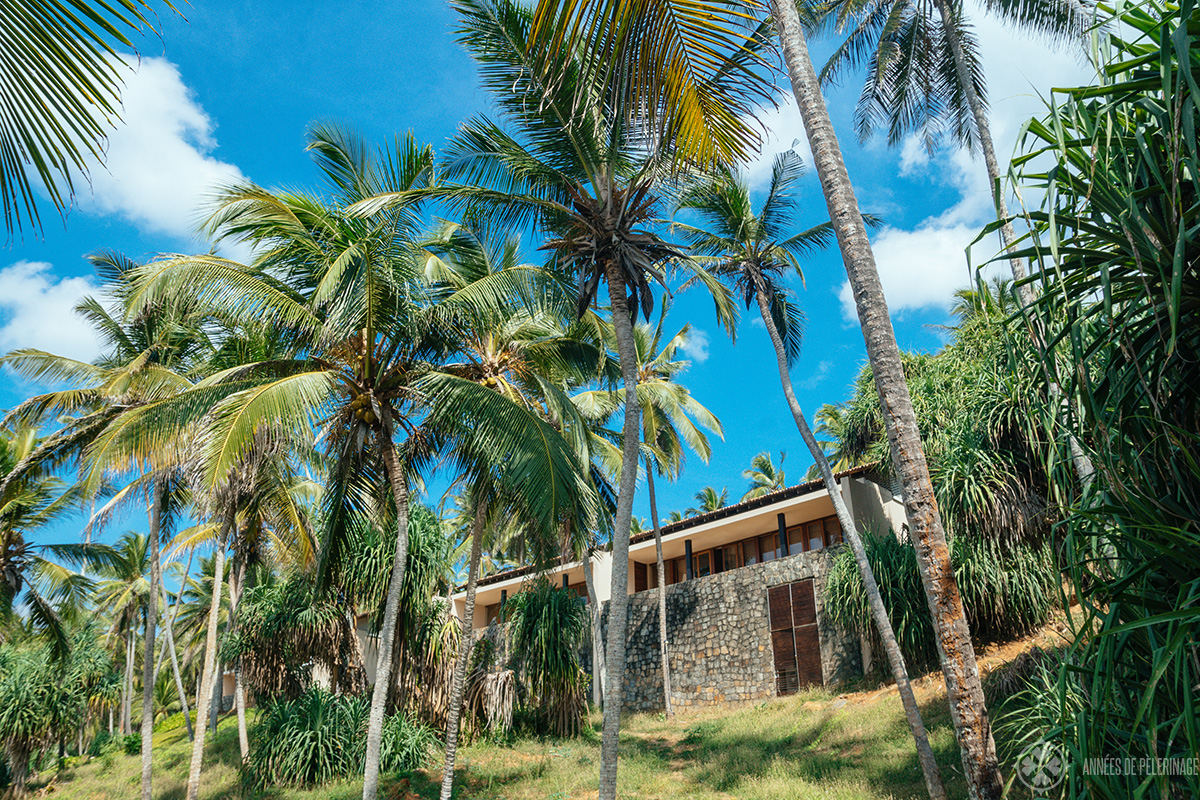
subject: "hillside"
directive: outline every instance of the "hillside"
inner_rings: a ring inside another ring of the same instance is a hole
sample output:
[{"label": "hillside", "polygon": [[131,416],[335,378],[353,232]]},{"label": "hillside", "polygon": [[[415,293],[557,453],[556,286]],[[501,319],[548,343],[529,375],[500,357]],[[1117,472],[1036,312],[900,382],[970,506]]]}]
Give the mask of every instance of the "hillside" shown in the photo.
[{"label": "hillside", "polygon": [[[622,727],[621,795],[630,799],[716,798],[828,798],[832,800],[879,800],[925,797],[924,787],[894,687],[872,687],[836,695],[822,690],[810,690],[789,698],[732,709],[714,709],[683,715],[668,723],[661,715],[633,715]],[[534,800],[594,797],[599,750],[599,714],[583,737],[574,740],[520,739],[504,744],[477,742],[459,752],[461,797]],[[38,794],[64,800],[124,800],[136,793],[140,775],[139,758],[117,753],[68,765],[60,774],[44,776],[34,784]],[[951,796],[965,796],[944,694],[937,673],[915,680],[916,692]],[[203,799],[224,798],[240,794],[235,718],[225,716],[205,765]],[[155,734],[155,797],[176,800],[184,797],[190,751],[183,728]],[[980,670],[989,674],[1032,647],[1061,645],[1063,626],[1054,623],[1032,638],[982,651]],[[437,797],[438,769],[436,758],[424,771],[388,782],[385,797],[394,800]],[[307,790],[278,790],[244,796],[296,800],[350,800],[361,796],[360,784],[354,781]]]}]

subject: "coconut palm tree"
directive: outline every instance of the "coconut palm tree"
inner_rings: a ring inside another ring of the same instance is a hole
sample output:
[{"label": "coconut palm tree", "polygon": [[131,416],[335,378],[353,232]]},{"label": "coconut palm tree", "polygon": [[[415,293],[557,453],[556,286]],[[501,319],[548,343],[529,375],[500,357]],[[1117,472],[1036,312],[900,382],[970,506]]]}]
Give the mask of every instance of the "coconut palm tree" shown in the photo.
[{"label": "coconut palm tree", "polygon": [[[844,404],[823,404],[814,415],[813,431],[815,435],[822,438],[818,439],[818,444],[835,473],[840,472],[858,465],[859,461],[851,452],[847,445],[846,436],[846,408]],[[821,477],[819,467],[814,463],[806,473],[806,480],[816,480]]]},{"label": "coconut palm tree", "polygon": [[778,465],[773,462],[769,451],[764,451],[755,455],[752,459],[750,468],[743,471],[743,477],[750,481],[750,487],[742,498],[742,502],[763,496],[786,487],[786,476],[782,466],[786,457],[786,451],[780,451],[780,461]]},{"label": "coconut palm tree", "polygon": [[[8,234],[21,230],[23,219],[39,230],[41,224],[35,201],[40,188],[63,215],[72,202],[75,177],[86,176],[91,161],[102,162],[107,133],[120,119],[122,71],[129,67],[116,47],[134,48],[129,36],[151,28],[152,5],[142,0],[118,0],[115,4],[98,0],[21,0],[0,6],[0,29],[6,33],[0,51],[0,70],[6,77],[0,92],[0,195]],[[35,174],[39,188],[30,183]]]},{"label": "coconut palm tree", "polygon": [[692,246],[697,257],[709,262],[710,271],[733,284],[748,306],[755,303],[774,347],[783,391],[797,426],[824,481],[847,541],[851,543],[868,595],[870,606],[896,680],[931,797],[946,797],[940,775],[892,627],[858,531],[824,453],[809,427],[791,384],[790,369],[800,351],[799,315],[782,280],[789,271],[804,278],[798,256],[829,243],[831,231],[828,222],[789,236],[795,214],[794,186],[803,173],[803,164],[795,152],[785,152],[775,159],[769,191],[757,213],[754,209],[746,182],[724,169],[709,180],[697,183],[682,196],[679,209],[696,212],[703,227],[681,224],[675,226]]},{"label": "coconut palm tree", "polygon": [[771,0],[771,10],[791,83],[814,157],[816,168],[851,287],[882,406],[887,410],[885,421],[928,604],[934,621],[950,708],[969,789],[975,798],[999,798],[1003,785],[965,612],[954,578],[944,529],[938,512],[895,337],[866,228],[812,64],[800,16],[794,5],[780,0]]},{"label": "coconut palm tree", "polygon": [[19,425],[0,427],[0,576],[0,617],[10,618],[16,607],[25,607],[33,630],[52,641],[51,651],[57,659],[65,657],[69,648],[68,636],[58,606],[82,607],[91,589],[90,580],[45,557],[49,555],[78,564],[92,558],[102,558],[107,550],[76,545],[36,545],[26,537],[78,507],[79,491],[51,473],[49,465],[41,464],[26,469],[26,462],[42,441],[35,428]]},{"label": "coconut palm tree", "polygon": [[[260,254],[251,266],[209,256],[174,257],[147,265],[138,301],[149,304],[176,298],[209,305],[230,321],[265,320],[285,331],[291,342],[290,357],[243,365],[218,373],[189,395],[159,405],[151,413],[207,420],[202,462],[207,483],[214,484],[244,457],[263,428],[303,439],[317,429],[327,463],[320,589],[328,587],[330,568],[342,559],[355,506],[366,496],[395,506],[398,520],[394,559],[381,629],[377,676],[390,676],[407,552],[407,512],[410,472],[440,440],[455,443],[446,454],[470,470],[492,470],[501,485],[540,482],[548,489],[536,497],[529,513],[552,520],[575,496],[573,456],[550,426],[491,388],[433,368],[452,348],[413,247],[414,202],[393,203],[369,213],[349,213],[350,206],[378,195],[410,197],[432,179],[432,152],[409,136],[374,154],[352,133],[318,127],[310,134],[310,148],[327,183],[326,197],[274,193],[249,184],[227,189],[208,225],[214,234],[250,242]],[[369,719],[364,797],[377,793],[381,734],[391,681],[376,680]],[[198,795],[203,737],[197,736],[188,798]],[[246,387],[212,405],[210,391],[228,384]],[[506,301],[493,294],[471,301],[493,309]],[[381,484],[390,490],[386,498],[371,494]],[[226,518],[224,528],[233,532],[235,519]]]},{"label": "coconut palm tree", "polygon": [[[638,367],[637,396],[641,415],[647,487],[657,560],[660,654],[663,674],[664,708],[668,718],[674,717],[671,698],[666,605],[666,579],[654,478],[656,473],[675,481],[682,470],[686,445],[707,463],[712,451],[703,427],[723,437],[722,424],[708,409],[694,399],[677,378],[691,363],[676,357],[686,344],[692,332],[689,324],[664,343],[664,329],[669,303],[664,299],[657,324],[640,324],[634,329]],[[600,421],[607,420],[624,402],[623,389],[615,392],[598,391],[579,393],[575,398],[576,404],[584,408],[586,414]],[[637,518],[631,518],[631,535],[642,531],[643,525]]]},{"label": "coconut palm tree", "polygon": [[[895,145],[910,133],[917,133],[930,151],[944,135],[960,146],[982,150],[1005,252],[1011,250],[1018,240],[1009,218],[1000,169],[990,130],[985,78],[971,24],[960,0],[934,0],[928,4],[906,0],[835,0],[813,5],[816,20],[846,37],[818,75],[822,84],[833,83],[844,71],[866,66],[866,79],[856,108],[855,125],[861,139],[869,138],[879,124],[887,127],[889,143]],[[1093,19],[1089,3],[1084,0],[1053,0],[1047,3],[990,3],[987,9],[1006,23],[1032,35],[1063,43],[1082,44]],[[1025,304],[1033,298],[1029,287],[1021,283],[1027,277],[1022,259],[1013,257],[1009,263]]]},{"label": "coconut palm tree", "polygon": [[[424,248],[431,253],[426,263],[426,275],[435,281],[436,312],[453,331],[454,359],[442,367],[448,373],[490,388],[574,438],[574,450],[585,450],[587,426],[565,389],[584,383],[599,373],[606,358],[602,347],[579,336],[590,326],[584,323],[568,324],[574,309],[573,299],[551,272],[520,262],[517,238],[509,236],[492,245],[476,232],[459,225],[447,225]],[[559,545],[556,528],[542,529],[524,511],[530,498],[544,490],[542,485],[510,486],[507,491],[499,491],[486,470],[473,469],[475,475],[466,479],[463,493],[470,508],[468,572],[458,656],[450,688],[446,728],[446,751],[441,792],[443,800],[451,798],[465,680],[474,638],[471,633],[477,583],[485,532],[496,530],[518,535],[521,545],[534,551],[538,562],[546,562]],[[474,297],[511,295],[511,288],[523,285],[540,299],[536,304],[498,304],[481,310]],[[575,514],[587,519],[586,507]],[[588,526],[575,526],[574,530],[587,530]]]},{"label": "coconut palm tree", "polygon": [[711,486],[707,486],[696,492],[694,498],[697,503],[697,507],[689,507],[684,513],[688,516],[693,516],[718,510],[728,504],[728,487],[723,487],[719,490]]},{"label": "coconut palm tree", "polygon": [[109,635],[125,642],[124,675],[121,704],[120,729],[122,734],[132,733],[132,720],[131,707],[134,682],[135,646],[139,626],[143,626],[147,618],[146,610],[149,600],[149,541],[146,535],[127,531],[113,547],[114,558],[98,567],[94,600],[97,611],[110,619]]},{"label": "coconut palm tree", "polygon": [[[511,0],[455,0],[460,17],[459,38],[480,64],[483,80],[516,134],[483,117],[467,122],[447,149],[447,175],[460,183],[441,188],[439,195],[488,221],[505,227],[530,221],[549,237],[545,247],[553,254],[558,268],[577,277],[579,315],[595,301],[602,280],[606,285],[625,393],[635,394],[638,374],[632,322],[639,309],[648,316],[654,303],[651,281],[664,281],[663,265],[681,254],[650,229],[659,215],[658,199],[674,161],[673,142],[685,132],[682,121],[663,114],[661,126],[645,121],[643,97],[632,105],[595,77],[598,48],[583,44],[600,28],[574,29],[581,44],[563,43],[562,32],[572,29],[573,11],[548,2],[531,11]],[[615,795],[620,703],[625,652],[629,529],[639,456],[638,405],[625,403],[622,468],[613,527],[613,580],[607,653],[606,709],[602,739],[600,798],[609,800]],[[724,20],[704,9],[698,35],[718,31]],[[360,213],[370,213],[404,198],[384,195],[359,206]],[[723,73],[713,82],[719,93],[733,96]],[[720,57],[720,35],[715,33],[711,52]],[[573,9],[603,23],[604,17],[591,17],[581,3]]]}]

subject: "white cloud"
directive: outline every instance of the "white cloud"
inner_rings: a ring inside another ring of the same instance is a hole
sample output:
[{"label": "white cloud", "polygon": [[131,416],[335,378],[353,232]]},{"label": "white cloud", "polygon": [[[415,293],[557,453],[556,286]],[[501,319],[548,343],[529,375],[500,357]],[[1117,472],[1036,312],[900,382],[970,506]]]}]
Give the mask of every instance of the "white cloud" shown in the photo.
[{"label": "white cloud", "polygon": [[91,327],[72,310],[85,295],[98,293],[99,287],[88,278],[72,277],[59,279],[54,275],[52,266],[44,262],[19,261],[0,270],[0,354],[18,348],[31,347],[88,362],[98,356],[98,344]]},{"label": "white cloud", "polygon": [[[885,228],[874,236],[875,256],[889,307],[893,313],[909,309],[948,308],[955,290],[969,284],[973,277],[964,252],[994,214],[984,161],[962,150],[942,150],[930,156],[914,137],[904,141],[898,157],[898,173],[906,178],[926,174],[931,182],[948,188],[956,199],[942,212],[927,218],[908,230]],[[1050,49],[1044,42],[1011,30],[970,3],[988,82],[991,131],[1002,170],[1014,153],[1020,128],[1028,118],[1045,113],[1043,98],[1053,87],[1088,84],[1095,73],[1076,53]],[[989,236],[974,247],[971,262],[974,267],[995,256],[1000,247],[998,237]],[[848,283],[839,292],[847,321],[857,321]],[[1015,198],[1009,198],[1010,211],[1020,208]],[[1036,203],[1038,199],[1025,197],[1026,203]],[[1003,275],[1004,269],[997,265],[996,272]]]},{"label": "white cloud", "polygon": [[920,138],[916,136],[908,136],[903,143],[900,156],[900,176],[908,176],[914,174],[917,168],[927,166],[930,160],[928,150]]},{"label": "white cloud", "polygon": [[815,369],[810,372],[807,377],[798,384],[802,389],[809,390],[815,389],[829,374],[833,366],[833,362],[829,360],[821,360]]},{"label": "white cloud", "polygon": [[702,329],[696,327],[692,327],[686,341],[682,345],[681,350],[694,362],[698,364],[704,363],[709,358],[709,339],[707,333]]},{"label": "white cloud", "polygon": [[214,135],[214,124],[183,81],[177,66],[162,58],[142,58],[127,76],[123,93],[122,123],[110,134],[104,164],[91,168],[92,192],[81,192],[80,205],[87,211],[122,216],[146,232],[192,239],[203,212],[203,204],[216,186],[243,177],[239,169],[210,155],[217,145]]},{"label": "white cloud", "polygon": [[[964,224],[948,225],[936,221],[912,231],[887,227],[874,238],[873,247],[877,268],[890,312],[895,313],[904,310],[936,308],[948,310],[955,289],[968,285],[972,278],[963,249],[978,233],[978,227]],[[857,314],[849,282],[844,282],[839,293],[844,317],[849,321],[857,321]]]},{"label": "white cloud", "polygon": [[764,188],[769,184],[774,158],[777,154],[794,149],[802,158],[810,170],[813,166],[812,156],[801,116],[791,91],[784,94],[778,107],[761,109],[754,114],[758,122],[767,129],[761,150],[744,168],[744,173],[751,189]]}]

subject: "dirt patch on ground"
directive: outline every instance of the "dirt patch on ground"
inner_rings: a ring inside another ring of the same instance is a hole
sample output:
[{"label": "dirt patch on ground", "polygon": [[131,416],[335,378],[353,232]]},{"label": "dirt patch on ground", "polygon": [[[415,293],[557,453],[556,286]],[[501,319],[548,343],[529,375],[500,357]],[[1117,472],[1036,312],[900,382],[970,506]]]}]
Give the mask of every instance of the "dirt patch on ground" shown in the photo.
[{"label": "dirt patch on ground", "polygon": [[[1058,649],[1071,643],[1071,628],[1064,612],[1056,609],[1047,625],[1032,635],[1018,640],[987,645],[975,651],[977,662],[982,678],[1036,647],[1045,650]],[[807,701],[801,706],[805,711],[834,710],[847,704],[868,705],[896,697],[899,691],[893,682],[885,686],[869,690],[842,694],[832,700],[823,702]],[[936,670],[912,679],[915,694],[919,704],[945,695],[945,687],[941,672]]]}]

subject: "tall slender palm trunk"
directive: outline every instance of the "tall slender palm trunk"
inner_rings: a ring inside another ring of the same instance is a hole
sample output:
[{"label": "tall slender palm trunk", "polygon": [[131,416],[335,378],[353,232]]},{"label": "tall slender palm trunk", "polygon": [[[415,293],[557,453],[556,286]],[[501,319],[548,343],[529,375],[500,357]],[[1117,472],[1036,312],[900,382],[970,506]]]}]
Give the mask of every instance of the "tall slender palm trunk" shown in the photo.
[{"label": "tall slender palm trunk", "polygon": [[209,705],[209,727],[215,736],[218,728],[219,717],[223,704],[223,678],[225,666],[218,658],[212,678],[212,696]]},{"label": "tall slender palm trunk", "polygon": [[173,637],[173,630],[169,621],[167,626],[165,626],[166,648],[169,652],[173,676],[180,702],[189,741],[194,741],[194,733],[189,711],[186,692],[183,684]]},{"label": "tall slender palm trunk", "polygon": [[197,706],[197,716],[196,735],[193,743],[187,788],[187,800],[197,800],[200,788],[200,780],[206,731],[205,725],[201,724],[200,715],[212,705],[215,691],[214,672],[217,666],[216,654],[220,604],[224,574],[226,538],[232,526],[232,520],[227,518],[216,544],[212,597],[207,623],[205,653],[200,682],[201,691]]},{"label": "tall slender palm trunk", "polygon": [[648,457],[646,462],[649,503],[656,548],[656,560],[658,591],[659,631],[660,656],[662,663],[665,714],[668,719],[673,719],[668,646],[665,566],[663,560],[661,530],[657,509],[652,466]]},{"label": "tall slender palm trunk", "polygon": [[451,685],[447,717],[444,768],[439,800],[451,800],[461,712],[466,674],[473,643],[473,624],[477,584],[486,514],[486,503],[481,498],[476,504],[474,518],[472,524],[470,557],[458,656]]},{"label": "tall slender palm trunk", "polygon": [[[167,619],[164,631],[167,645],[162,650],[169,653],[173,675],[181,705],[181,711],[183,715],[189,741],[194,741],[194,733],[186,696],[179,667],[177,653],[173,636],[173,626],[181,606],[180,599],[190,571],[194,556],[194,549],[190,550],[181,586],[170,614]],[[161,594],[163,598],[164,608],[168,607],[165,589],[161,589]],[[155,671],[155,682],[164,654],[160,653],[158,666]]]},{"label": "tall slender palm trunk", "polygon": [[612,568],[606,660],[605,706],[603,718],[598,800],[616,800],[620,718],[622,708],[627,626],[629,533],[639,460],[639,407],[637,401],[637,358],[633,326],[622,275],[617,266],[611,262],[607,268],[606,279],[625,396],[621,475],[619,479],[617,507],[613,522]]},{"label": "tall slender palm trunk", "polygon": [[122,735],[131,735],[131,709],[133,685],[134,657],[134,632],[131,622],[131,627],[127,633],[125,674],[122,690],[122,703],[120,727]]},{"label": "tall slender palm trunk", "polygon": [[933,620],[938,649],[969,793],[976,800],[1001,798],[1003,787],[995,746],[963,604],[952,572],[949,550],[934,495],[894,333],[867,233],[827,110],[816,79],[795,5],[783,0],[772,0],[772,12],[781,41],[791,82],[804,123],[821,185],[852,290],[880,400],[896,473],[901,480],[907,516],[927,601]]},{"label": "tall slender palm trunk", "polygon": [[143,659],[143,677],[141,739],[142,768],[141,773],[141,800],[152,800],[153,722],[154,718],[155,648],[157,617],[161,579],[160,546],[161,520],[165,487],[161,482],[156,480],[151,485],[150,490],[152,494],[149,537],[150,553],[150,586],[147,598]]},{"label": "tall slender palm trunk", "polygon": [[[245,690],[243,679],[242,659],[240,655],[234,663],[234,700],[236,711],[239,742],[239,754],[244,763],[249,757],[249,747],[246,713]],[[237,572],[237,586],[236,591],[231,592],[231,615],[230,626],[233,631],[237,631],[238,621],[238,610],[241,598],[253,573],[247,570],[246,561],[244,557],[239,564]]]},{"label": "tall slender palm trunk", "polygon": [[589,549],[584,558],[583,565],[586,590],[588,594],[589,616],[591,624],[592,638],[592,701],[599,708],[603,709],[603,691],[605,670],[606,670],[602,624],[598,598],[595,588],[592,565],[593,551]]},{"label": "tall slender palm trunk", "polygon": [[384,617],[380,633],[375,685],[373,689],[369,716],[364,775],[363,800],[376,800],[378,792],[382,730],[391,677],[395,633],[407,559],[409,503],[406,477],[403,473],[395,448],[390,410],[385,408],[382,415],[383,433],[380,439],[386,473],[392,489],[397,511],[397,536],[393,566],[386,599]]},{"label": "tall slender palm trunk", "polygon": [[[1004,252],[1009,253],[1016,249],[1017,237],[1010,220],[986,108],[971,78],[961,41],[955,31],[955,10],[947,0],[933,0],[940,14],[956,70],[976,126],[987,171],[997,219],[1002,220],[1000,232]],[[1078,479],[1085,489],[1091,484],[1096,469],[1073,432],[1067,431],[1068,452]],[[1034,301],[1033,289],[1025,282],[1027,275],[1024,260],[1010,255],[1009,263],[1016,290],[1022,304],[1029,307]],[[1059,400],[1062,393],[1057,383],[1050,379],[1049,388],[1052,399]],[[1042,333],[1035,324],[1031,332],[1038,344],[1043,342]]]},{"label": "tall slender palm trunk", "polygon": [[797,427],[819,470],[846,538],[850,545],[863,580],[872,616],[888,659],[915,743],[919,761],[931,800],[943,800],[947,796],[910,681],[902,654],[855,522],[851,516],[829,463],[811,430],[795,395],[790,376],[785,348],[770,311],[770,304],[759,278],[756,295],[761,315],[775,350],[783,390]]}]

